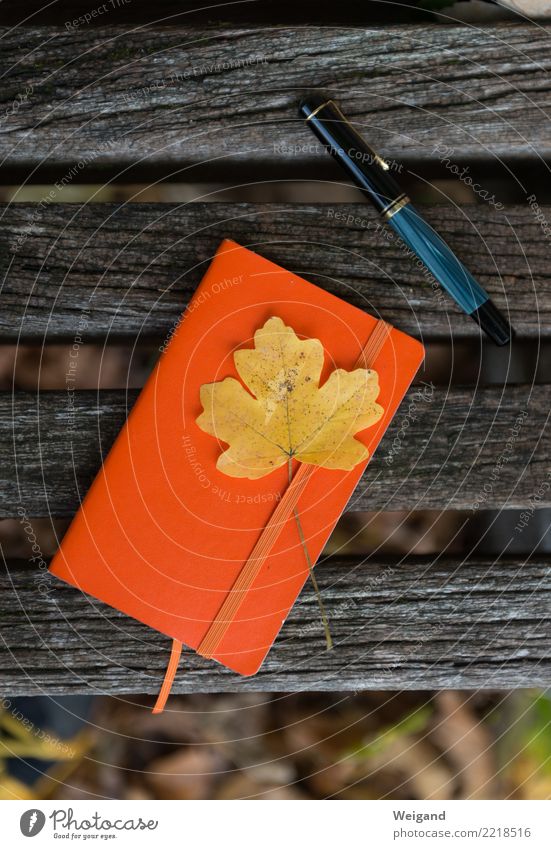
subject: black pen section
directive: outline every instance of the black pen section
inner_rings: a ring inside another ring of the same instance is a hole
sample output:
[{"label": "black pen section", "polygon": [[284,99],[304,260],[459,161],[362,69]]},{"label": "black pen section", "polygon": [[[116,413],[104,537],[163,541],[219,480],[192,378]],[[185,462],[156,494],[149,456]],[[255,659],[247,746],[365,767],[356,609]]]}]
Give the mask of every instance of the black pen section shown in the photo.
[{"label": "black pen section", "polygon": [[473,319],[475,319],[483,331],[499,346],[505,345],[510,342],[512,334],[512,329],[504,317],[499,311],[491,299],[488,299],[470,314]]},{"label": "black pen section", "polygon": [[312,94],[300,103],[299,112],[306,120],[317,137],[327,150],[341,165],[355,183],[372,202],[379,212],[384,212],[406,195],[390,174],[388,164],[374,151],[369,147],[365,141],[356,131],[333,101]]}]

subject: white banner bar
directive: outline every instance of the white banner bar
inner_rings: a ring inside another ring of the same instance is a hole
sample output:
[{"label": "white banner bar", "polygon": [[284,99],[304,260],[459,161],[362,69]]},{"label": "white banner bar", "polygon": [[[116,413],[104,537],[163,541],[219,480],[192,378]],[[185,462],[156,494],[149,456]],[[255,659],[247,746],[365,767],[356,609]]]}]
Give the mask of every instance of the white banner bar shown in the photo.
[{"label": "white banner bar", "polygon": [[546,849],[551,845],[549,821],[550,801],[461,801],[439,802],[343,801],[114,801],[27,802],[2,802],[2,826],[1,845],[10,848],[33,845],[38,849],[51,846],[86,845],[140,846],[162,848],[195,846],[205,849],[220,847],[227,849],[289,849],[302,846],[314,846],[318,849],[345,847],[349,849],[392,847],[404,849],[408,847],[460,847],[464,849],[484,847]]}]

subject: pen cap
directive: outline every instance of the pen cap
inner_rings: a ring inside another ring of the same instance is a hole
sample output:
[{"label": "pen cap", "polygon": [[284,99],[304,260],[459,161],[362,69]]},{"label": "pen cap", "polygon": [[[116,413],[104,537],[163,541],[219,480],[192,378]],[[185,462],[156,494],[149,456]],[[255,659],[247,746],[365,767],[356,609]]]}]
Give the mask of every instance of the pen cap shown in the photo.
[{"label": "pen cap", "polygon": [[334,102],[318,95],[309,95],[300,103],[299,112],[323,145],[348,173],[352,179],[373,203],[380,213],[404,194],[402,190],[390,174],[388,165],[366,142],[352,126]]}]

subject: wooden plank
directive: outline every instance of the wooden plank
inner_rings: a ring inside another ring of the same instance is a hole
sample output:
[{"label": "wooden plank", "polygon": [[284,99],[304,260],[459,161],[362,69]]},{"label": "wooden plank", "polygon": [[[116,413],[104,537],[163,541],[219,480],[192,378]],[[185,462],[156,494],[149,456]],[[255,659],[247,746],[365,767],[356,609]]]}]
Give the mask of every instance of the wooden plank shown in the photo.
[{"label": "wooden plank", "polygon": [[[479,330],[422,270],[401,243],[385,228],[369,205],[239,204],[97,204],[82,206],[54,204],[43,206],[0,206],[0,338],[4,341],[32,340],[40,342],[79,336],[85,341],[152,336],[162,339],[170,332],[205,271],[221,239],[232,238],[366,310],[380,314],[400,328],[424,339],[480,338]],[[548,243],[530,207],[511,206],[500,210],[486,205],[457,208],[447,205],[421,208],[428,220],[440,230],[505,312],[509,313],[519,338],[551,337],[551,273],[548,257]],[[543,207],[540,213],[551,222],[551,207]]]},{"label": "wooden plank", "polygon": [[0,97],[0,160],[4,168],[19,167],[29,174],[38,166],[75,178],[70,169],[96,171],[110,168],[113,173],[134,166],[178,173],[188,179],[197,175],[184,169],[209,163],[210,172],[226,173],[232,165],[245,165],[252,174],[274,160],[301,172],[307,164],[328,163],[297,114],[297,102],[306,91],[318,86],[339,99],[370,141],[386,158],[419,162],[434,159],[436,145],[451,147],[460,163],[464,158],[514,162],[551,153],[547,109],[551,104],[549,25],[514,24],[479,28],[468,26],[295,27],[215,26],[161,28],[91,27],[22,27],[0,30],[5,77]]},{"label": "wooden plank", "polygon": [[[437,388],[429,386],[413,387],[394,419],[350,503],[350,510],[445,509],[519,508],[551,506],[551,470],[549,464],[549,386],[511,386],[503,387]],[[73,516],[135,399],[137,391],[44,392],[38,397],[29,393],[0,393],[0,467],[2,474],[0,517],[14,516],[20,504],[29,516]]]},{"label": "wooden plank", "polygon": [[[317,571],[336,644],[333,652],[326,652],[317,604],[308,586],[303,591],[259,675],[243,679],[186,650],[172,692],[412,689],[548,687],[551,681],[551,562],[543,559],[526,562],[484,560],[451,560],[439,557],[401,561],[332,561],[318,564]],[[2,637],[2,695],[158,692],[169,655],[169,639],[43,573],[39,574],[20,564],[11,564],[0,579],[0,633]]]}]

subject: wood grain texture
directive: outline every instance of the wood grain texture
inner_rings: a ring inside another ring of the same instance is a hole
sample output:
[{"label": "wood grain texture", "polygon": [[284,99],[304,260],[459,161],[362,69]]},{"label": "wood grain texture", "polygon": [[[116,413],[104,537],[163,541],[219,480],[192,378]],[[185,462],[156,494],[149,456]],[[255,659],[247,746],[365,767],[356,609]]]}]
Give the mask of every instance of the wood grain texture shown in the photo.
[{"label": "wood grain texture", "polygon": [[[531,504],[537,493],[536,507],[551,506],[551,470],[549,464],[549,386],[525,386],[452,388],[414,387],[400,407],[347,509],[351,510],[444,509],[521,508]],[[29,393],[0,393],[0,467],[2,474],[0,517],[14,516],[20,504],[29,516],[73,516],[135,400],[137,393],[107,390],[98,392],[44,392],[38,397]]]},{"label": "wood grain texture", "polygon": [[246,164],[260,172],[261,166],[275,161],[302,168],[308,163],[325,161],[325,154],[313,144],[313,137],[297,116],[297,102],[306,91],[319,87],[340,100],[357,125],[386,157],[419,161],[434,158],[434,145],[452,146],[458,159],[512,160],[551,153],[547,110],[551,104],[549,25],[507,24],[480,28],[468,26],[308,27],[209,26],[160,28],[24,27],[0,30],[3,84],[0,96],[0,160],[4,168],[20,166],[29,173],[37,166],[62,172],[74,166],[96,170],[162,166],[165,171],[177,171],[209,161],[221,174],[233,165]]},{"label": "wood grain texture", "polygon": [[[317,603],[306,586],[258,676],[243,679],[189,651],[184,652],[172,692],[334,690],[545,687],[551,683],[551,562],[540,560],[525,562],[480,560],[466,561],[450,560],[439,556],[405,561],[334,561],[318,563],[317,571],[336,644],[333,652],[326,652]],[[9,564],[0,579],[0,634],[2,638],[2,691],[4,696],[73,693],[158,693],[168,658],[171,640],[45,574],[33,573],[25,563]]]},{"label": "wood grain texture", "polygon": [[[478,327],[440,290],[388,228],[380,229],[379,219],[368,204],[327,205],[281,204],[94,204],[85,206],[53,204],[44,206],[13,205],[0,207],[0,339],[7,342],[28,339],[40,342],[79,336],[85,341],[153,336],[162,339],[170,332],[204,273],[220,241],[228,236],[373,314],[379,314],[399,328],[425,339],[480,338]],[[511,320],[520,339],[551,336],[551,270],[548,258],[549,246],[530,207],[510,206],[501,211],[487,205],[458,208],[450,206],[422,207],[422,214],[441,232]],[[551,207],[544,207],[541,214],[551,223]]]}]

